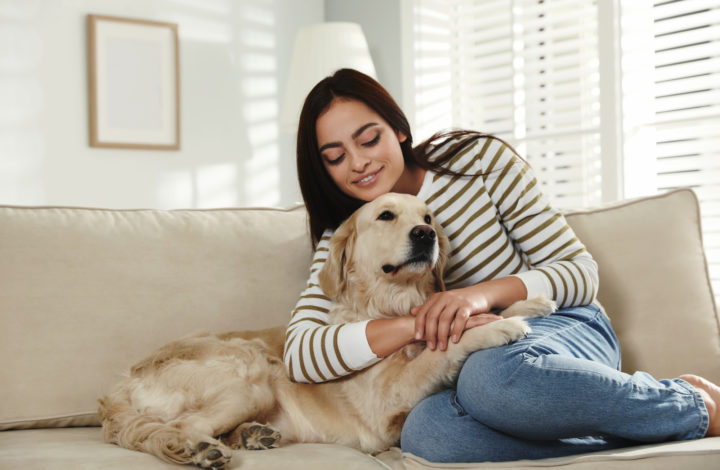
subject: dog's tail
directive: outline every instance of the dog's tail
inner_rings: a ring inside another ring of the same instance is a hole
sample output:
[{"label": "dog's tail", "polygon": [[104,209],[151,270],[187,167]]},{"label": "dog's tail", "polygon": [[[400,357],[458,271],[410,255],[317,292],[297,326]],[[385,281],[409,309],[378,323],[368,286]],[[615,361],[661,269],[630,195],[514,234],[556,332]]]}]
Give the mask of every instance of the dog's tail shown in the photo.
[{"label": "dog's tail", "polygon": [[141,413],[132,406],[129,392],[125,390],[118,390],[113,394],[100,399],[98,412],[102,425],[105,442],[115,444],[128,449],[145,452],[156,456],[169,463],[182,464],[192,464],[194,452],[190,445],[188,437],[184,431],[177,426],[166,423],[159,417]]}]

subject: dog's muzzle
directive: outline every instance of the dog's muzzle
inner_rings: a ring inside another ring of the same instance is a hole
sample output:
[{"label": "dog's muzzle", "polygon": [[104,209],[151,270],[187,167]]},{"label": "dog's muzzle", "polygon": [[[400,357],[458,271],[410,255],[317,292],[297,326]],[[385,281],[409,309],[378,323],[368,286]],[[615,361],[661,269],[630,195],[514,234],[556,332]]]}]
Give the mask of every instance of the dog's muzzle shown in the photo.
[{"label": "dog's muzzle", "polygon": [[414,226],[409,235],[411,246],[410,256],[408,260],[399,265],[385,264],[382,268],[385,273],[394,273],[404,266],[415,264],[422,264],[431,262],[433,260],[436,243],[437,235],[435,231],[431,226],[425,225]]}]

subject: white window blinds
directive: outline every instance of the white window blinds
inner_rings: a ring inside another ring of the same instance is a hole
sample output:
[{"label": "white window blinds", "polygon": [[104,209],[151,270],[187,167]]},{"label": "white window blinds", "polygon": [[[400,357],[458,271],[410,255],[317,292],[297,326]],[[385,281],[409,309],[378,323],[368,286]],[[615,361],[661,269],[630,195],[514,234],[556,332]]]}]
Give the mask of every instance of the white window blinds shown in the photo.
[{"label": "white window blinds", "polygon": [[720,3],[716,0],[686,0],[676,1],[624,0],[622,4],[623,20],[624,82],[625,147],[627,195],[632,196],[663,191],[678,187],[692,187],[700,199],[704,241],[709,263],[714,292],[720,296]]},{"label": "white window blinds", "polygon": [[453,0],[441,1],[419,0],[414,2],[413,74],[415,91],[413,102],[416,141],[424,138],[441,129],[451,127],[469,128],[494,134],[507,139],[534,168],[544,186],[544,191],[561,207],[575,207],[600,203],[600,151],[597,9],[594,0],[514,0]]},{"label": "white window blinds", "polygon": [[720,73],[720,3],[716,0],[417,0],[405,2],[405,13],[411,23],[404,53],[408,55],[405,103],[417,142],[439,130],[452,127],[477,129],[504,137],[531,163],[549,197],[557,207],[590,206],[624,197],[650,194],[681,186],[693,187],[701,201],[704,236],[715,293],[720,293]]}]

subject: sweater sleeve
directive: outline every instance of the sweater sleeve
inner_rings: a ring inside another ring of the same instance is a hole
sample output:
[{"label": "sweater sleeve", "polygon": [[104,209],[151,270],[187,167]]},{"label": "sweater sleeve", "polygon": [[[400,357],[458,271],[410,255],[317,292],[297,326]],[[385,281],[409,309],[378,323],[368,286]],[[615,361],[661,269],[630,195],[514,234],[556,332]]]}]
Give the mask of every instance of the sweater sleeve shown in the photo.
[{"label": "sweater sleeve", "polygon": [[317,246],[311,267],[309,280],[297,303],[286,331],[284,354],[284,361],[288,375],[293,381],[309,383],[323,382],[335,379],[370,366],[379,360],[370,348],[365,331],[368,321],[339,324],[328,324],[328,313],[332,307],[332,302],[323,292],[319,285],[318,277],[328,254],[328,247],[331,231],[324,234]]},{"label": "sweater sleeve", "polygon": [[551,206],[542,192],[530,166],[503,144],[503,151],[495,153],[493,157],[483,162],[486,188],[498,211],[499,218],[512,240],[519,248],[526,263],[530,269],[515,275],[523,281],[528,291],[528,298],[542,294],[556,301],[559,307],[565,307],[589,304],[595,299],[598,287],[598,265],[573,231],[560,211]]}]

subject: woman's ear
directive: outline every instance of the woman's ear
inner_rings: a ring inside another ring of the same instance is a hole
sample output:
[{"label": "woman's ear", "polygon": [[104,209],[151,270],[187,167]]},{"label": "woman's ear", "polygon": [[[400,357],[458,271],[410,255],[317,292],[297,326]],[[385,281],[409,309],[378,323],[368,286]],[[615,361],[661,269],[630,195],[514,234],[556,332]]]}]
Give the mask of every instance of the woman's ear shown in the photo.
[{"label": "woman's ear", "polygon": [[442,228],[433,217],[433,226],[437,236],[439,247],[439,257],[433,272],[435,279],[436,287],[436,291],[445,291],[446,289],[443,277],[444,275],[444,271],[448,258],[449,246],[449,240],[444,233]]},{"label": "woman's ear", "polygon": [[332,236],[330,240],[328,257],[322,269],[319,274],[319,284],[324,293],[331,299],[336,298],[345,290],[347,283],[347,274],[356,236],[355,233],[355,217],[352,216],[341,224]]},{"label": "woman's ear", "polygon": [[402,132],[398,130],[397,132],[396,130],[397,137],[399,142],[402,143],[406,141],[407,140],[407,136]]}]

